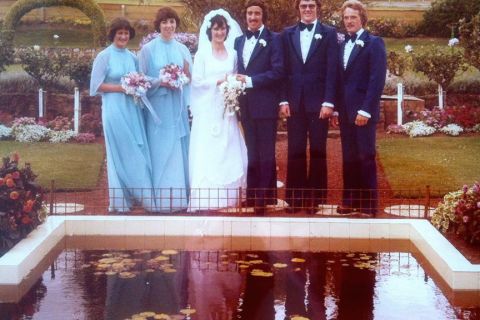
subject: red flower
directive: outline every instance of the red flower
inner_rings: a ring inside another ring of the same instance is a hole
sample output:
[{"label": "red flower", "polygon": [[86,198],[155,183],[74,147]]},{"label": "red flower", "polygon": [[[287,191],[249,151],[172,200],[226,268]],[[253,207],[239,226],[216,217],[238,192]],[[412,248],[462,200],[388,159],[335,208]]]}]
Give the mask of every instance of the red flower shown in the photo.
[{"label": "red flower", "polygon": [[17,200],[19,198],[20,194],[16,191],[12,191],[10,194],[10,199],[15,200]]},{"label": "red flower", "polygon": [[5,183],[5,179],[1,178],[0,179],[0,186],[4,185]]},{"label": "red flower", "polygon": [[12,175],[13,179],[19,179],[20,177],[20,173],[17,171],[13,172]]},{"label": "red flower", "polygon": [[6,180],[6,183],[7,187],[11,188],[15,186],[15,181],[14,183],[13,179],[10,178]]},{"label": "red flower", "polygon": [[22,224],[23,224],[27,225],[32,223],[33,221],[28,215],[24,215],[21,220]]}]

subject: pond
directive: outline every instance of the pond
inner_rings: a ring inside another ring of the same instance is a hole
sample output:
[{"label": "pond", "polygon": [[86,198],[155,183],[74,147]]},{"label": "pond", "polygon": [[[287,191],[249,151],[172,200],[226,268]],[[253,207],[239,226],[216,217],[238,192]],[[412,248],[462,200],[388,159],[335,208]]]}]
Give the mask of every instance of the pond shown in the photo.
[{"label": "pond", "polygon": [[[95,239],[75,238],[67,241],[51,253],[38,276],[32,276],[34,284],[18,302],[0,304],[0,319],[202,319],[241,319],[246,320],[295,319],[477,319],[480,315],[480,309],[475,297],[456,301],[441,291],[442,283],[428,274],[429,267],[418,252],[401,252],[411,244],[404,241],[397,246],[398,251],[370,252],[368,242],[360,243],[356,252],[345,251],[331,252],[221,250],[182,251],[160,245],[158,250],[120,250],[118,245],[110,246],[116,250],[92,250],[84,248],[115,242],[115,238],[99,238]],[[146,240],[175,246],[176,240]],[[6,288],[0,287],[0,291],[7,292]]]}]

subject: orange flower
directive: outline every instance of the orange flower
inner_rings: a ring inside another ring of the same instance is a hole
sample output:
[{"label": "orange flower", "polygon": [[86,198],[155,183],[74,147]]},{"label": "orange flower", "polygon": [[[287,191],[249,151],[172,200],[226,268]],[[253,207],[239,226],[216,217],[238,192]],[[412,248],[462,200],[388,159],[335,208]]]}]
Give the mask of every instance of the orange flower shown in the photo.
[{"label": "orange flower", "polygon": [[20,177],[20,173],[17,171],[13,172],[12,175],[13,179],[19,179]]},{"label": "orange flower", "polygon": [[15,181],[14,183],[13,179],[10,178],[6,180],[6,183],[7,187],[11,188],[15,186]]},{"label": "orange flower", "polygon": [[32,207],[27,205],[24,205],[23,210],[25,213],[30,213],[32,211]]},{"label": "orange flower", "polygon": [[15,200],[17,200],[19,198],[20,194],[16,191],[12,191],[10,194],[10,199]]}]

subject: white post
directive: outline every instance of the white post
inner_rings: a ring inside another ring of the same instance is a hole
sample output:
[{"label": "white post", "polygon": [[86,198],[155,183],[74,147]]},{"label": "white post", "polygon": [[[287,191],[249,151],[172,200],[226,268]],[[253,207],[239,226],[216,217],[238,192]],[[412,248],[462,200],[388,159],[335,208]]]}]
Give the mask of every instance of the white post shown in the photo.
[{"label": "white post", "polygon": [[442,87],[439,83],[438,88],[438,99],[439,107],[440,109],[444,109],[444,92]]},{"label": "white post", "polygon": [[80,115],[81,111],[80,98],[80,93],[78,88],[76,87],[75,86],[74,95],[74,131],[77,135],[79,133],[80,123]]},{"label": "white post", "polygon": [[125,5],[123,3],[121,6],[121,16],[124,17],[125,17],[126,12],[125,8],[126,9]]},{"label": "white post", "polygon": [[43,90],[44,89],[40,88],[38,94],[38,100],[39,98],[38,107],[38,114],[39,118],[43,118],[44,116],[44,101]]},{"label": "white post", "polygon": [[402,83],[398,83],[397,86],[397,125],[402,125],[403,123],[403,109],[402,111],[403,103],[403,95],[404,97],[403,89],[403,85]]}]

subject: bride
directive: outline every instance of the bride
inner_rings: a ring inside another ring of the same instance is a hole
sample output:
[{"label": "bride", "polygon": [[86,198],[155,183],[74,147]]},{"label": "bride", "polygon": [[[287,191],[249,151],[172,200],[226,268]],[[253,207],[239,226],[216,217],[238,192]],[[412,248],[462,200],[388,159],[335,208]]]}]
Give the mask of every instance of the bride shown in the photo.
[{"label": "bride", "polygon": [[218,9],[207,14],[200,29],[199,44],[193,67],[191,93],[191,111],[193,118],[189,154],[189,168],[191,192],[189,210],[192,211],[214,209],[236,206],[239,200],[239,187],[246,188],[247,152],[244,140],[236,116],[224,112],[224,102],[219,87],[225,80],[227,75],[235,74],[237,70],[237,56],[233,48],[235,38],[243,34],[237,22],[223,9]]}]

